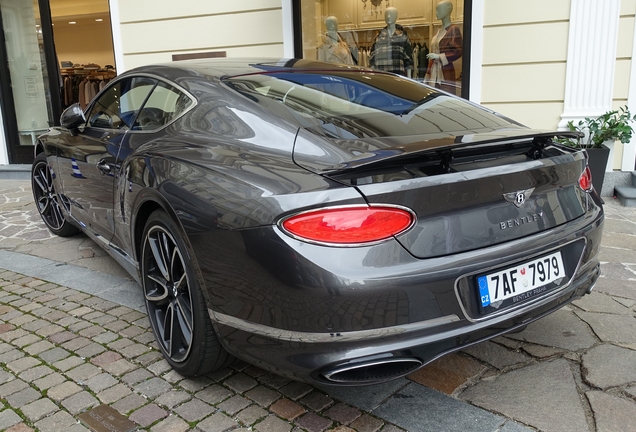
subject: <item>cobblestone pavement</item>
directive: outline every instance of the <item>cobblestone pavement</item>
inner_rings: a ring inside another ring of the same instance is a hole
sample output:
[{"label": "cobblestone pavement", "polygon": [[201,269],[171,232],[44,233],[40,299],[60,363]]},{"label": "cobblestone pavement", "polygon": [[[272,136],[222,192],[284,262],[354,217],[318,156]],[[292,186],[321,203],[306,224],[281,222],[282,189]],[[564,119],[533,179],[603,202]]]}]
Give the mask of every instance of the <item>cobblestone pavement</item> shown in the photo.
[{"label": "cobblestone pavement", "polygon": [[605,233],[601,250],[602,276],[592,294],[531,325],[523,332],[496,339],[442,358],[406,378],[377,386],[358,388],[318,388],[284,379],[243,363],[198,379],[185,379],[171,370],[158,351],[145,316],[139,287],[100,248],[82,234],[64,240],[48,234],[33,205],[28,182],[3,180],[0,185],[0,430],[23,431],[88,430],[76,420],[78,414],[100,404],[108,404],[136,423],[142,431],[223,431],[227,430],[280,431],[503,431],[636,431],[636,258],[636,210],[622,207],[612,200],[607,201]]}]

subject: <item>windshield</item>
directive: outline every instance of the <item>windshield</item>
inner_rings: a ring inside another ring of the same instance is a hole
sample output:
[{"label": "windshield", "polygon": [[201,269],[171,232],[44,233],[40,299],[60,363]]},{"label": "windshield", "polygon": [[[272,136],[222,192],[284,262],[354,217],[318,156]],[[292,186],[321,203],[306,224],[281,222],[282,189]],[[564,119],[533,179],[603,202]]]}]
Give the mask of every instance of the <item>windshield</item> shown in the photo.
[{"label": "windshield", "polygon": [[420,135],[446,133],[456,135],[504,128],[512,125],[509,120],[467,102],[411,80],[388,74],[360,71],[343,72],[339,71],[304,71],[246,75],[224,80],[231,88],[279,115],[286,118],[311,131],[336,139],[355,139],[377,137]]}]

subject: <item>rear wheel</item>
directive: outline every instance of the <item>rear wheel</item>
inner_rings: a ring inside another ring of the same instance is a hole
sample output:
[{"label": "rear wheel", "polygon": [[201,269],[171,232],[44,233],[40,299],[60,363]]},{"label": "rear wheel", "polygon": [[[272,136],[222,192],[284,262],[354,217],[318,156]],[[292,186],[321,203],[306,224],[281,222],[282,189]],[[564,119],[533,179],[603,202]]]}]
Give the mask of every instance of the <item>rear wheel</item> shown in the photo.
[{"label": "rear wheel", "polygon": [[62,237],[70,236],[79,232],[79,229],[68,222],[65,218],[61,207],[63,204],[62,197],[58,195],[55,189],[53,181],[53,172],[48,164],[46,157],[44,153],[39,153],[33,162],[31,179],[33,196],[39,213],[47,227],[52,233]]},{"label": "rear wheel", "polygon": [[206,305],[194,269],[194,264],[188,253],[189,249],[181,235],[179,227],[162,211],[155,211],[149,218],[145,226],[141,258],[142,280],[148,316],[156,339],[166,360],[180,374],[186,376],[201,375],[225,366],[233,359],[224,349],[217,338],[208,315]]}]

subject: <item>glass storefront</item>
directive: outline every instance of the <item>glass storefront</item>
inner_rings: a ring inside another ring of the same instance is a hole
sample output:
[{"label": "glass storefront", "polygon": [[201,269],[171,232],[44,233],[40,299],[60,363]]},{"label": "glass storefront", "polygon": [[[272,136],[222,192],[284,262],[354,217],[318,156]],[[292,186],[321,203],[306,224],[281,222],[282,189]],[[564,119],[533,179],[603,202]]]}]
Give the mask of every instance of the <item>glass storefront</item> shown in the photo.
[{"label": "glass storefront", "polygon": [[355,65],[401,74],[457,95],[461,95],[464,22],[464,0],[300,0],[303,58]]},{"label": "glass storefront", "polygon": [[40,25],[38,2],[19,0],[1,0],[0,5],[6,50],[7,61],[17,122],[20,146],[32,146],[35,142],[37,136],[48,129],[53,123],[53,115],[51,107],[51,92],[49,86],[47,62],[45,58]]}]

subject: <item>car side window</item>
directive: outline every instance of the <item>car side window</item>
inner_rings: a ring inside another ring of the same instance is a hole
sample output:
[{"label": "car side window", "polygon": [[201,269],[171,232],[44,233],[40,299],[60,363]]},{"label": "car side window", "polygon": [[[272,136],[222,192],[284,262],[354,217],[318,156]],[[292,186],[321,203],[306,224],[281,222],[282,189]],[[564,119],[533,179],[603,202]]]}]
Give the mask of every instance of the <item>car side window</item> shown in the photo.
[{"label": "car side window", "polygon": [[192,100],[186,95],[170,85],[163,82],[159,82],[146,102],[138,116],[133,130],[142,130],[146,131],[159,129],[179,116],[193,104]]},{"label": "car side window", "polygon": [[158,81],[147,77],[133,77],[118,81],[107,88],[94,103],[88,118],[88,125],[95,128],[128,130],[132,129],[132,122],[150,93]]}]

